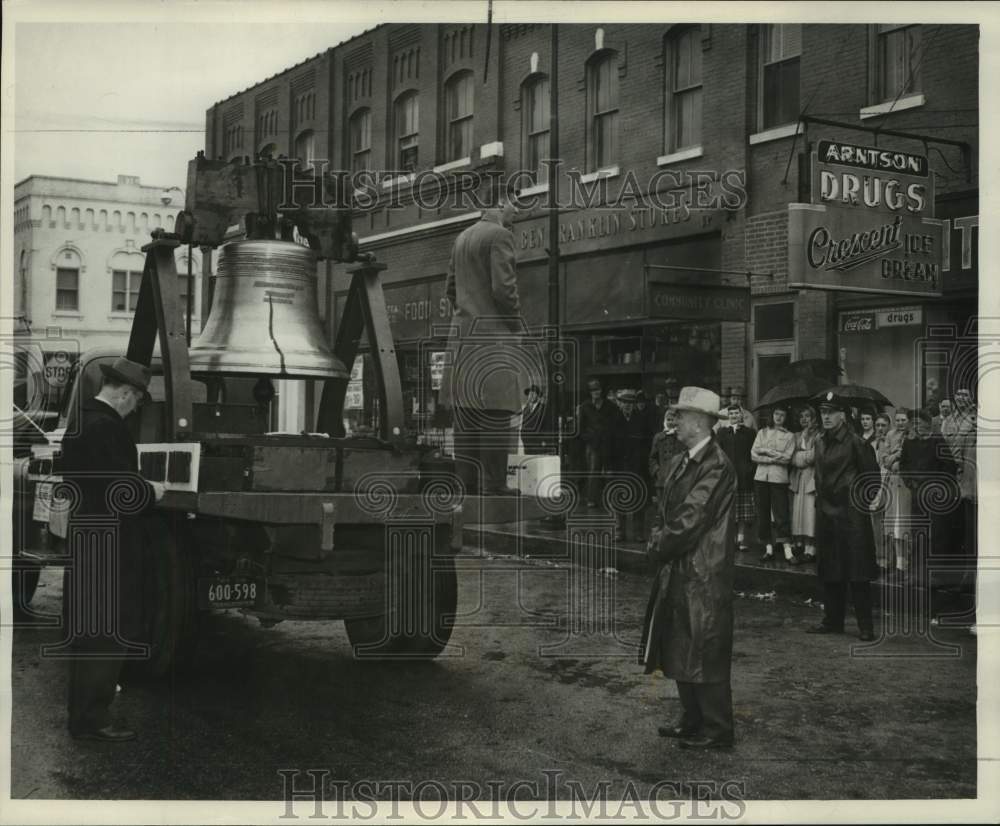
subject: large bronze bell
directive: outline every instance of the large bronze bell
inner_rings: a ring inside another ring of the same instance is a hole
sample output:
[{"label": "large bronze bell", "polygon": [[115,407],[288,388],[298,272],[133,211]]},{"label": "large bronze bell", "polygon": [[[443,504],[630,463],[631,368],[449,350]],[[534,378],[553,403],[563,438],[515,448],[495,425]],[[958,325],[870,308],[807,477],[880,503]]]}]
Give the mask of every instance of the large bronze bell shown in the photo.
[{"label": "large bronze bell", "polygon": [[294,243],[270,240],[232,241],[221,248],[210,315],[201,334],[190,346],[190,368],[192,372],[266,375],[287,378],[349,378],[349,373],[327,346],[317,308],[316,257],[312,250]]}]

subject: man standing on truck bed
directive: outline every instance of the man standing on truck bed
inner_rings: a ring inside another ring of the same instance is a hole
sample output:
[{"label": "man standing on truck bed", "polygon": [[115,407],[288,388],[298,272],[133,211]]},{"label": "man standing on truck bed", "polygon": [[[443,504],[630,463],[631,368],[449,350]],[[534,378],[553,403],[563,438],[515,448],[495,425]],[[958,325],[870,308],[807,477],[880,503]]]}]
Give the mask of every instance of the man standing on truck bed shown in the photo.
[{"label": "man standing on truck bed", "polygon": [[83,402],[78,429],[62,441],[62,475],[77,493],[68,533],[68,551],[71,557],[64,574],[63,623],[72,654],[69,683],[69,731],[74,738],[114,742],[134,739],[136,733],[111,724],[109,711],[127,646],[141,639],[141,579],[142,529],[136,517],[163,497],[164,485],[143,480],[138,473],[137,448],[124,419],[142,404],[150,378],[149,368],[120,357],[112,365],[100,364],[104,377],[99,395]]},{"label": "man standing on truck bed", "polygon": [[457,471],[468,493],[515,494],[519,491],[507,487],[507,459],[514,446],[512,418],[521,408],[522,386],[528,385],[521,343],[525,331],[518,292],[512,222],[518,208],[509,201],[498,208],[485,211],[480,221],[464,230],[454,242],[445,289],[453,311],[444,378],[441,391],[441,406],[453,408],[454,448]]}]

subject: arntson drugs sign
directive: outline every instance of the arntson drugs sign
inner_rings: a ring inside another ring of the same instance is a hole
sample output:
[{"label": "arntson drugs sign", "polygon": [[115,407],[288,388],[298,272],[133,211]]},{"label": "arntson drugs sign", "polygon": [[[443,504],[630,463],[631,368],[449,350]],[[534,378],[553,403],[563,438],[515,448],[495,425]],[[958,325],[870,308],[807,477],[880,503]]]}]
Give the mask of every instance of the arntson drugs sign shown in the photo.
[{"label": "arntson drugs sign", "polygon": [[822,141],[813,157],[813,204],[789,204],[788,262],[790,287],[904,295],[941,296],[942,248],[941,222],[933,220],[933,187],[925,156],[876,148]]}]

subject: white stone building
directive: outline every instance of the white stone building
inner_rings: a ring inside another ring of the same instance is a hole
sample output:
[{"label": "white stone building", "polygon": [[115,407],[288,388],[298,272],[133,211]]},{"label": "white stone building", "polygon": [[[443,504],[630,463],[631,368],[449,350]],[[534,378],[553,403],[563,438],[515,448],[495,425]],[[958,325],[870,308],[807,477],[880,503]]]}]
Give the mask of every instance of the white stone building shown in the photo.
[{"label": "white stone building", "polygon": [[[15,184],[14,282],[14,312],[25,316],[35,336],[77,342],[78,352],[94,347],[126,348],[145,258],[141,251],[156,226],[172,231],[175,217],[185,204],[181,188],[143,185],[137,176],[118,175],[117,183],[33,175]],[[200,331],[202,255],[195,249],[191,263],[194,285],[192,331]],[[179,247],[175,253],[181,293],[187,295],[187,247]]]}]

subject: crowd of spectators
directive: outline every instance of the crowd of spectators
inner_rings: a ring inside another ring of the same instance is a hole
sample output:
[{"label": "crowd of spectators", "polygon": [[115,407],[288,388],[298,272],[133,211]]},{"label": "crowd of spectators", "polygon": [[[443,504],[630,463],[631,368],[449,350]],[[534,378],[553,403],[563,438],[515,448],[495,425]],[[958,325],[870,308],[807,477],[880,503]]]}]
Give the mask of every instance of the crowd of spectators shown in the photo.
[{"label": "crowd of spectators", "polygon": [[[903,582],[922,580],[927,553],[974,559],[976,554],[976,406],[970,391],[958,388],[953,399],[942,399],[929,408],[893,410],[892,416],[872,406],[853,409],[847,423],[874,454],[881,472],[879,489],[869,508],[881,575]],[[758,430],[754,417],[744,406],[743,388],[733,387],[727,390],[729,404],[714,434],[737,472],[736,541],[739,551],[760,553],[761,562],[798,565],[816,562],[816,520],[815,443],[822,431],[817,410],[808,403],[771,405]],[[617,539],[644,542],[664,486],[666,469],[673,455],[683,450],[675,431],[676,420],[669,404],[676,401],[677,383],[670,383],[651,403],[637,390],[610,392],[596,377],[587,383],[588,397],[575,409],[575,437],[570,440],[567,466],[575,476],[583,478],[582,493],[586,508],[602,508],[602,490],[610,480],[625,479],[644,496],[644,507],[616,515]],[[973,571],[974,561],[964,565]]]}]

